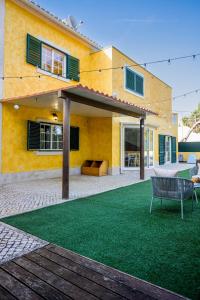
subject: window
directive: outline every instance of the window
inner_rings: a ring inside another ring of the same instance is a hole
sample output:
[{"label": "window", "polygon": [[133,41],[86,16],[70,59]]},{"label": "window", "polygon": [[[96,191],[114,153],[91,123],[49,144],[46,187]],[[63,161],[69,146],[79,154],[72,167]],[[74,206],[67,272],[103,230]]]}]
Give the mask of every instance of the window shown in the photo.
[{"label": "window", "polygon": [[127,67],[125,69],[125,86],[126,90],[130,91],[138,95],[143,96],[144,96],[144,79],[142,75],[140,75],[131,69]]},{"label": "window", "polygon": [[[63,149],[63,126],[59,124],[46,123],[42,122],[40,123],[38,122],[28,121],[28,134],[27,149],[30,150],[52,151],[59,151]],[[70,150],[79,150],[79,127],[70,127]]]},{"label": "window", "polygon": [[63,143],[62,138],[63,140],[62,133],[62,127],[61,125],[45,124],[41,123],[40,126],[40,150],[62,150],[63,146]]},{"label": "window", "polygon": [[34,37],[27,33],[26,61],[30,64],[37,67],[40,71],[41,69],[46,72],[44,73],[48,72],[54,76],[52,77],[58,77],[53,75],[60,75],[61,79],[65,78],[70,80],[79,81],[80,79],[79,75],[80,73],[80,64],[79,59],[61,51]]},{"label": "window", "polygon": [[42,69],[49,72],[53,73],[53,74],[61,76],[66,77],[66,55],[46,45],[42,44]]}]

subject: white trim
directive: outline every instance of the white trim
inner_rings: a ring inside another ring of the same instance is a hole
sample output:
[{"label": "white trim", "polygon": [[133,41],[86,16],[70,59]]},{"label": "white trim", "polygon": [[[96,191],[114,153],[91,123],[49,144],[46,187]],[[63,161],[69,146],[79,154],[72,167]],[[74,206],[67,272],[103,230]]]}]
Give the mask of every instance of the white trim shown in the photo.
[{"label": "white trim", "polygon": [[43,150],[39,151],[35,151],[34,153],[39,156],[50,156],[63,155],[63,151],[62,150],[60,151],[44,151],[46,150],[42,151]]},{"label": "white trim", "polygon": [[70,53],[69,49],[68,49],[61,47],[54,43],[48,40],[41,37],[42,36],[37,36],[38,39],[42,42],[46,44],[48,44],[46,45],[54,48],[56,49],[54,50],[58,50],[64,53],[65,54],[70,54]]},{"label": "white trim", "polygon": [[[5,0],[0,0],[0,77],[3,77],[4,75],[4,38],[5,32],[4,34],[5,28],[4,24],[5,18]],[[0,80],[0,100],[3,99],[3,90],[4,82],[1,78]]]},{"label": "white trim", "polygon": [[[125,127],[135,128],[139,128],[139,124],[135,122],[134,123],[128,122],[121,122],[120,125],[121,126],[120,131],[121,136],[120,137],[120,157],[121,161],[120,164],[121,168],[121,172],[128,171],[132,171],[141,169],[138,167],[125,167],[124,164],[124,131]],[[146,126],[146,124],[145,124],[144,128],[148,128],[153,131],[153,166],[147,167],[145,167],[145,170],[148,170],[154,168],[155,164],[155,146],[154,148],[155,135],[154,128],[150,126]]]},{"label": "white trim", "polygon": [[[143,99],[145,98],[145,78],[143,74],[134,69],[135,68],[130,67],[126,64],[125,66],[124,64],[124,90],[127,92],[139,97]],[[138,93],[126,88],[126,68],[130,69],[131,70],[135,73],[139,75],[139,76],[143,78],[143,95],[139,94]]]},{"label": "white trim", "polygon": [[56,75],[47,71],[43,70],[42,69],[37,67],[37,69],[36,69],[38,73],[51,77],[56,79],[59,80],[66,82],[70,82],[70,80],[66,78]]},{"label": "white trim", "polygon": [[[56,75],[54,72],[55,55],[55,53],[60,54],[58,55],[62,55],[62,57],[64,57],[63,63],[62,66],[62,77],[66,78],[64,76],[66,73],[66,53],[64,53],[57,49],[51,46],[44,44],[42,44],[41,59],[41,65],[46,64],[45,60],[43,59],[46,57],[43,57],[43,51],[46,50],[50,51],[51,53],[51,72],[49,73]],[[43,70],[48,72],[48,71],[44,69],[46,68],[40,68]]]},{"label": "white trim", "polygon": [[[169,135],[165,135],[165,163],[163,164],[167,165],[171,163],[171,159],[172,159],[171,155],[172,149],[171,151],[172,147],[171,136]],[[167,152],[166,149],[166,138],[169,138],[169,158],[170,158],[167,162],[166,159]]]},{"label": "white trim", "polygon": [[[4,34],[5,28],[4,24],[5,22],[5,0],[0,0],[0,77],[3,77],[4,75],[4,40],[5,32]],[[2,124],[3,120],[2,119],[2,105],[0,102],[0,174],[2,170]],[[3,99],[4,91],[4,82],[1,78],[0,80],[0,100]]]}]

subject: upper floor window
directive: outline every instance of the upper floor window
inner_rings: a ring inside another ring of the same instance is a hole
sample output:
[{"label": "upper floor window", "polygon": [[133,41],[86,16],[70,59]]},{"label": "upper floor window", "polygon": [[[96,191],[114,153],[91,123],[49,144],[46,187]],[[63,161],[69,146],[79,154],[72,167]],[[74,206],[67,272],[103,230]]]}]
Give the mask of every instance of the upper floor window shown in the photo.
[{"label": "upper floor window", "polygon": [[55,49],[44,44],[42,44],[42,69],[46,71],[50,72],[56,75],[59,75],[64,77],[66,73],[66,55],[63,53]]},{"label": "upper floor window", "polygon": [[141,75],[137,73],[131,69],[127,67],[125,69],[125,89],[131,92],[132,92],[137,95],[144,96],[144,77]]},{"label": "upper floor window", "polygon": [[80,81],[79,74],[80,73],[79,66],[79,59],[50,46],[46,43],[28,34],[27,35],[27,40],[26,59],[27,63],[31,64],[38,67],[38,68],[48,72],[54,75],[57,75],[69,79],[76,81]]}]

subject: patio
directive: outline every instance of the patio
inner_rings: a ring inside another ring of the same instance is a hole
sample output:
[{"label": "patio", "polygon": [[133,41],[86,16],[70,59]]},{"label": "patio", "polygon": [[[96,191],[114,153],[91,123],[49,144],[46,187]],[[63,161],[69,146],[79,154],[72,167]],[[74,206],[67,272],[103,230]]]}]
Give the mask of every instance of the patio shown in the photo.
[{"label": "patio", "polygon": [[[31,180],[18,182],[14,184],[7,184],[0,187],[0,218],[25,212],[52,205],[79,198],[81,198],[108,191],[114,189],[140,182],[139,177],[139,171],[130,171],[119,175],[102,177],[82,176],[78,175],[74,176],[70,176],[70,191],[69,200],[62,200],[62,188],[61,190],[62,183],[61,178]],[[183,170],[191,168],[191,165],[185,164],[172,164],[164,166],[160,168]],[[146,170],[145,179],[149,179],[154,173],[153,169]]]},{"label": "patio", "polygon": [[[200,269],[199,253],[200,249],[199,231],[200,225],[199,208],[196,204],[193,213],[191,207],[191,201],[185,202],[185,219],[181,220],[179,216],[180,207],[176,203],[168,201],[164,202],[165,209],[160,207],[160,200],[155,203],[153,215],[149,215],[149,203],[151,196],[151,185],[149,181],[139,183],[74,201],[69,201],[62,204],[48,207],[24,214],[7,218],[2,221],[49,242],[65,248],[142,279],[194,299],[199,299]],[[180,175],[188,178],[188,171],[183,171]]]}]

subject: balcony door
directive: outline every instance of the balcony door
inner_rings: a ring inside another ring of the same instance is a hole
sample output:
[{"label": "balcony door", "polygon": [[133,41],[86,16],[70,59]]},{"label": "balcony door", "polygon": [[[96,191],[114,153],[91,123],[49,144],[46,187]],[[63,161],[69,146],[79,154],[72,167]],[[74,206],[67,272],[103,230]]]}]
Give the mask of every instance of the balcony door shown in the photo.
[{"label": "balcony door", "polygon": [[[121,166],[122,170],[132,170],[136,169],[140,167],[140,130],[139,126],[135,125],[122,125],[121,140]],[[154,163],[154,149],[153,130],[148,128],[145,128],[145,154],[144,152],[145,158],[145,167],[152,167]]]},{"label": "balcony door", "polygon": [[165,136],[165,163],[171,163],[171,137],[169,136]]}]

